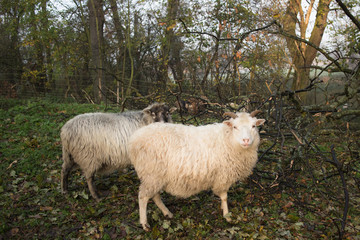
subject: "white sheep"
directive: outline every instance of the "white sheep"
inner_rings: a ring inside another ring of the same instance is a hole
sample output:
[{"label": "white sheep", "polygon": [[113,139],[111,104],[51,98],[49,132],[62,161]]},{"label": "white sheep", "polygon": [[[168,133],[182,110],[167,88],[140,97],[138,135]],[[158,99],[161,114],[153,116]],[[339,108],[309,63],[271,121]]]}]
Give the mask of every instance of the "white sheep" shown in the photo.
[{"label": "white sheep", "polygon": [[162,124],[155,123],[137,130],[129,140],[129,153],[130,159],[141,181],[139,189],[139,207],[140,223],[145,231],[149,230],[146,211],[148,200],[152,198],[165,216],[172,217],[173,215],[164,204],[160,197],[160,192],[165,191],[175,196],[185,198],[205,190],[211,189],[221,200],[221,207],[223,211],[223,216],[229,221],[227,198],[227,192],[231,185],[239,180],[243,180],[250,175],[257,161],[257,152],[260,140],[257,126],[262,125],[266,120],[253,117],[259,111],[255,111],[250,114],[245,112],[239,113],[225,113],[232,118],[223,122],[199,127],[168,123]]},{"label": "white sheep", "polygon": [[77,165],[82,171],[86,179],[89,190],[94,199],[98,201],[100,200],[96,191],[93,181],[95,174],[108,174],[117,170],[122,169],[130,165],[127,148],[127,144],[130,137],[135,130],[154,122],[172,122],[170,111],[167,105],[158,103],[154,103],[141,111],[130,111],[122,113],[89,113],[79,115],[68,121],[61,129],[61,135],[63,162],[61,174],[61,189],[63,193],[67,193],[68,185],[68,176],[73,167]]}]

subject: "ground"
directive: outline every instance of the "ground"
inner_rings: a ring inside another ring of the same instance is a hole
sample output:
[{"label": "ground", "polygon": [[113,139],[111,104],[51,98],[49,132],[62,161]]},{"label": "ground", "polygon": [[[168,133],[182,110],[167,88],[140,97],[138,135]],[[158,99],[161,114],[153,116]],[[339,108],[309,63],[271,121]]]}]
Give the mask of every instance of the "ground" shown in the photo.
[{"label": "ground", "polygon": [[[79,171],[74,171],[70,176],[69,195],[62,195],[60,191],[61,145],[59,134],[60,129],[67,120],[80,113],[99,111],[117,111],[116,107],[110,110],[107,106],[70,103],[58,103],[43,99],[19,100],[1,99],[0,120],[0,207],[0,239],[157,239],[338,239],[346,201],[344,189],[339,174],[333,166],[322,161],[320,157],[304,151],[310,158],[292,158],[293,149],[290,144],[281,147],[277,145],[269,150],[259,162],[252,176],[244,182],[233,185],[229,192],[229,209],[231,213],[232,223],[228,223],[222,216],[219,199],[210,192],[203,192],[187,199],[179,199],[164,193],[162,197],[165,203],[174,214],[174,219],[166,219],[152,201],[149,204],[148,210],[149,222],[152,228],[150,232],[144,232],[139,223],[137,194],[139,182],[133,168],[106,176],[96,177],[96,185],[105,198],[98,204],[89,193],[84,179]],[[360,230],[359,164],[347,163],[353,159],[341,143],[331,142],[327,138],[320,141],[324,151],[329,152],[330,144],[336,144],[335,151],[337,158],[352,168],[345,169],[346,185],[349,197],[345,229],[342,234],[343,239],[360,239],[357,234]],[[264,137],[259,152],[264,153],[273,143],[273,139]],[[219,121],[210,118],[203,121]],[[324,178],[324,169],[329,177]],[[295,161],[287,162],[291,158]]]}]

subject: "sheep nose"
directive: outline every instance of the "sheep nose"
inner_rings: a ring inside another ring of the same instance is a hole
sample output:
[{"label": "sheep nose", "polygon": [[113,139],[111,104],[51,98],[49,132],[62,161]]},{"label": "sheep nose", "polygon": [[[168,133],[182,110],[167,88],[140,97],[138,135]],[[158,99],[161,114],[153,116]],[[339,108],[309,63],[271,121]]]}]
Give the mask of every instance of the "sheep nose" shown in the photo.
[{"label": "sheep nose", "polygon": [[248,138],[244,138],[243,140],[243,144],[241,145],[245,146],[249,146],[250,144],[250,139]]}]

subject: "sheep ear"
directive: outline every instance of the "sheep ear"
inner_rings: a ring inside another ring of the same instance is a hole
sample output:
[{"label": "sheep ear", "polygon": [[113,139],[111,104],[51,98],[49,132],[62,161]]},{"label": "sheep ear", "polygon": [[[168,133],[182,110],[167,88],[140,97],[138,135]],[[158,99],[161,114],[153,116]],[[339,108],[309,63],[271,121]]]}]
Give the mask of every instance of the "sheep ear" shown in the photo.
[{"label": "sheep ear", "polygon": [[233,125],[233,123],[231,121],[227,120],[223,122],[225,124],[230,127],[234,126]]},{"label": "sheep ear", "polygon": [[264,124],[265,123],[265,119],[257,119],[256,124],[256,126],[259,126]]},{"label": "sheep ear", "polygon": [[147,108],[143,110],[143,113],[149,115],[149,116],[153,116],[156,114],[151,110],[153,109]]}]

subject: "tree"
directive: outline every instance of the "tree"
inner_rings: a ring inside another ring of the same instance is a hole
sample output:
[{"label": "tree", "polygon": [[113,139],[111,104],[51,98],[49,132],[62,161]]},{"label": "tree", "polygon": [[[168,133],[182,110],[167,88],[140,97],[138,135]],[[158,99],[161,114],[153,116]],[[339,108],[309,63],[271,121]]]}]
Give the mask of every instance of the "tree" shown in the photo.
[{"label": "tree", "polygon": [[110,7],[112,14],[113,21],[116,33],[116,35],[115,33],[118,48],[118,52],[116,57],[117,65],[116,63],[117,69],[115,73],[117,77],[116,82],[117,80],[116,87],[116,101],[119,105],[120,101],[120,70],[121,68],[120,63],[123,62],[123,66],[124,66],[125,56],[126,51],[124,51],[124,33],[125,31],[123,26],[122,25],[119,14],[117,5],[116,0],[110,0]]},{"label": "tree", "polygon": [[20,0],[13,1],[9,0],[0,1],[0,43],[1,41],[0,50],[0,72],[1,70],[0,79],[2,81],[7,82],[13,86],[20,83],[19,81],[21,77],[22,73],[23,66],[22,57],[20,50],[20,39],[21,21],[24,15],[24,2]]},{"label": "tree", "polygon": [[104,20],[103,4],[103,0],[88,0],[89,18],[89,30],[90,36],[89,36],[91,56],[91,68],[96,73],[92,76],[93,80],[93,85],[95,101],[98,103],[103,100],[103,80],[104,76],[103,71],[104,66],[103,45],[103,29],[105,18]]},{"label": "tree", "polygon": [[175,31],[174,31],[180,10],[180,0],[168,0],[167,13],[167,18],[168,24],[165,32],[166,42],[164,52],[165,50],[165,55],[169,55],[169,65],[172,71],[175,80],[181,87],[181,82],[183,79],[183,68],[181,58],[181,52],[183,49],[183,45],[179,36],[177,36]]},{"label": "tree", "polygon": [[181,59],[182,43],[179,36],[177,36],[175,30],[180,9],[180,0],[168,0],[166,7],[166,16],[162,19],[165,19],[160,23],[164,28],[164,34],[162,38],[161,53],[160,60],[160,74],[163,86],[167,83],[169,78],[168,74],[169,66],[175,81],[181,85],[180,82],[183,78],[183,69]]},{"label": "tree", "polygon": [[31,61],[28,61],[23,77],[30,81],[32,85],[34,85],[37,92],[44,93],[49,86],[52,75],[51,67],[49,67],[50,71],[47,71],[47,66],[50,61],[51,55],[50,51],[51,49],[50,45],[51,37],[49,33],[49,14],[47,8],[48,0],[36,0],[35,3],[28,3],[27,7],[29,12],[28,13],[29,30],[26,41],[27,40],[30,46],[27,47]]},{"label": "tree", "polygon": [[[311,65],[315,58],[317,53],[317,50],[311,46],[307,45],[303,42],[300,42],[292,38],[287,37],[286,40],[288,49],[290,53],[294,70],[294,78],[292,86],[293,90],[303,89],[309,85],[310,71]],[[283,27],[285,32],[293,36],[297,36],[299,31],[301,39],[306,39],[306,32],[308,31],[310,15],[314,9],[315,0],[311,0],[306,13],[305,14],[301,0],[289,0],[285,14],[282,20]],[[319,0],[314,26],[308,41],[319,47],[327,24],[327,17],[330,9],[329,6],[332,0]],[[307,92],[303,92],[299,96],[304,103],[308,102],[307,96]]]},{"label": "tree", "polygon": [[2,34],[4,46],[1,52],[4,54],[1,58],[5,62],[0,64],[5,67],[6,77],[9,82],[16,85],[25,92],[31,85],[31,90],[42,93],[46,92],[49,88],[52,81],[52,40],[55,39],[55,34],[52,30],[51,14],[50,9],[50,5],[48,0],[42,0],[24,1],[18,0],[16,1],[2,1],[0,14],[2,19],[6,26],[2,26],[0,21],[0,25],[4,32]]}]

